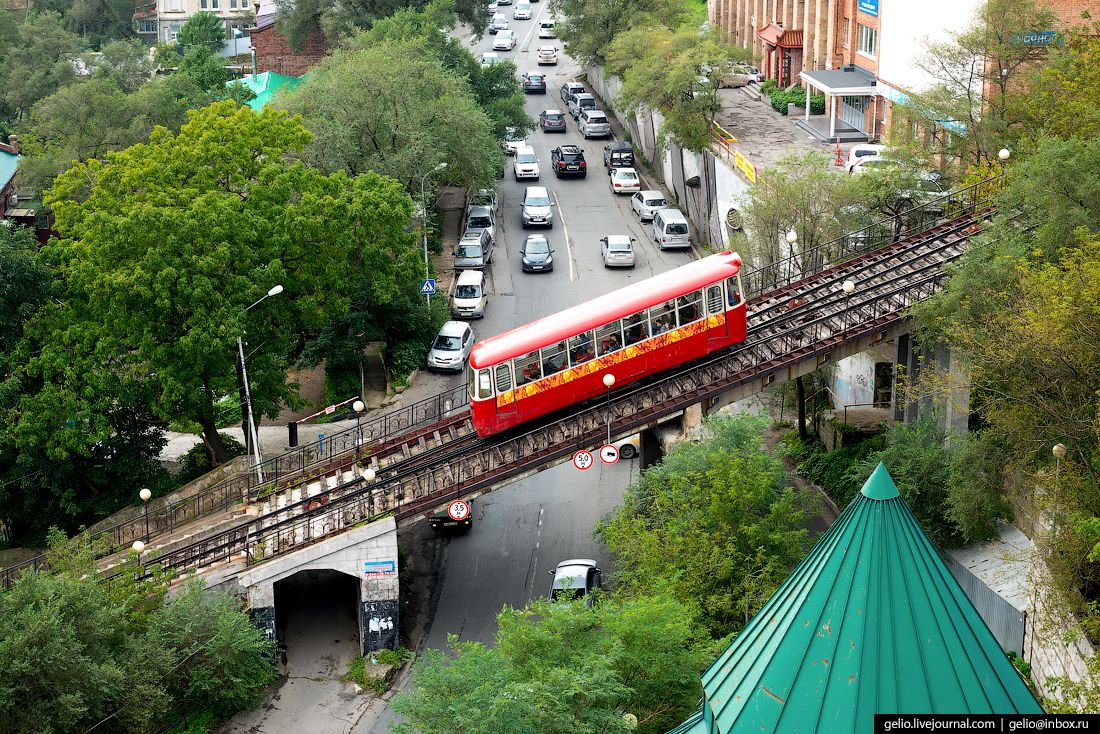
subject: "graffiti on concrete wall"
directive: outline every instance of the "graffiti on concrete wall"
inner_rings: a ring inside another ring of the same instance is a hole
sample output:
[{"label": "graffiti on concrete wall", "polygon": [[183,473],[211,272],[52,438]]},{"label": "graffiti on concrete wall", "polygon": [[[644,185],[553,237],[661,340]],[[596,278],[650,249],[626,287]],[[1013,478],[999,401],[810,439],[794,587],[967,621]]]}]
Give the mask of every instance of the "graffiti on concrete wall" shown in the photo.
[{"label": "graffiti on concrete wall", "polygon": [[396,649],[398,637],[398,602],[394,600],[362,602],[362,642],[364,654],[385,648]]}]

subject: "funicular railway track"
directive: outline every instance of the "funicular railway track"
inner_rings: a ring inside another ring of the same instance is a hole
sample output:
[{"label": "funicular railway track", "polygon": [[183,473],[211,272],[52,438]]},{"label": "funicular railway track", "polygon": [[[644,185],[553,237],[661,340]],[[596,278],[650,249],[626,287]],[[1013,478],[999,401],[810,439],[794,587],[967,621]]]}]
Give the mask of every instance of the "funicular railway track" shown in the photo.
[{"label": "funicular railway track", "polygon": [[[564,460],[579,448],[592,448],[606,438],[609,420],[613,435],[622,436],[656,424],[657,420],[745,383],[760,380],[810,358],[827,354],[845,342],[879,332],[902,320],[906,309],[941,288],[946,278],[943,267],[959,257],[983,216],[979,211],[876,250],[853,256],[826,270],[787,283],[750,300],[750,328],[746,340],[732,349],[684,366],[649,382],[624,386],[604,404],[577,407],[534,427],[447,448],[412,464],[391,463],[368,482],[359,477],[330,491],[324,503],[304,499],[195,545],[163,555],[154,562],[180,572],[223,561],[244,559],[250,564],[303,547],[362,523],[392,514],[400,520],[423,515],[451,499],[483,493],[514,478]],[[857,292],[849,296],[839,285],[848,278],[859,284]]]},{"label": "funicular railway track", "polygon": [[[612,393],[609,405],[575,406],[571,412],[520,430],[526,432],[479,440],[470,427],[464,392],[455,390],[417,404],[396,415],[385,415],[334,436],[327,455],[310,455],[308,448],[270,459],[263,466],[279,480],[261,485],[244,477],[244,486],[233,489],[239,502],[262,502],[261,515],[202,540],[155,554],[145,561],[181,571],[200,568],[219,561],[243,557],[252,563],[284,553],[355,525],[391,513],[402,519],[421,514],[454,497],[483,492],[509,479],[550,465],[606,436],[609,410],[615,435],[627,435],[685,407],[793,365],[814,353],[825,354],[847,339],[855,339],[900,320],[904,309],[934,292],[943,280],[942,267],[962,254],[967,240],[989,214],[988,201],[1001,182],[995,178],[947,196],[931,220],[942,220],[944,209],[964,215],[932,227],[921,221],[907,237],[856,232],[801,255],[803,268],[820,271],[802,278],[793,259],[744,274],[750,324],[746,340],[735,347],[641,383],[629,384]],[[357,463],[375,470],[369,485],[351,468]],[[4,568],[0,582],[8,587],[22,567]],[[859,284],[854,295],[845,294],[839,284],[848,278]],[[173,517],[166,513],[153,519],[171,528]],[[116,547],[125,547],[124,533],[115,528]],[[134,519],[127,526],[136,539],[142,537]],[[185,516],[202,516],[201,510],[192,509]]]}]

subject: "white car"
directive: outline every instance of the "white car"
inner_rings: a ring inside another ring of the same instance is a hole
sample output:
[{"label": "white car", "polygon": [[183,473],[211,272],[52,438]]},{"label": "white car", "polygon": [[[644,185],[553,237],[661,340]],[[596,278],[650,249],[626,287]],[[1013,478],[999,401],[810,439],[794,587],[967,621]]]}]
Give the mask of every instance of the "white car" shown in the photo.
[{"label": "white car", "polygon": [[539,23],[538,37],[546,39],[555,38],[555,25],[553,20],[544,20]]},{"label": "white car", "polygon": [[522,179],[533,179],[538,180],[540,176],[540,171],[537,157],[533,148],[529,147],[522,147],[517,149],[513,161],[513,168],[515,180],[518,181]]},{"label": "white car", "polygon": [[645,190],[634,194],[631,198],[631,206],[633,210],[639,217],[641,221],[648,221],[652,220],[655,212],[660,209],[667,208],[668,204],[664,196],[660,191],[650,190]]},{"label": "white car", "polygon": [[612,168],[610,174],[609,187],[613,194],[641,192],[641,182],[639,176],[634,168]]},{"label": "white car", "polygon": [[505,134],[505,138],[502,142],[502,148],[507,155],[515,155],[518,149],[524,147],[530,147],[527,142],[526,134],[517,132],[513,127],[507,127]]},{"label": "white car", "polygon": [[626,235],[610,235],[601,239],[602,247],[602,257],[605,268],[616,267],[635,267],[635,254],[633,248],[634,239]]},{"label": "white car", "polygon": [[474,332],[468,323],[456,321],[447,321],[441,328],[427,356],[426,362],[429,370],[461,372],[465,369],[466,362],[474,344]]},{"label": "white car", "polygon": [[886,170],[897,168],[899,166],[898,162],[880,155],[871,156],[860,158],[855,162],[849,172],[852,174],[863,174],[873,172],[882,172]]},{"label": "white car", "polygon": [[531,19],[531,8],[529,0],[518,0],[513,11],[513,19],[518,20],[527,20]]},{"label": "white car", "polygon": [[486,68],[497,63],[501,60],[498,54],[494,52],[483,52],[481,56],[481,67]]},{"label": "white car", "polygon": [[515,48],[516,44],[516,38],[514,32],[510,30],[500,30],[493,41],[493,51],[509,51]]},{"label": "white car", "polygon": [[500,31],[509,29],[509,24],[507,19],[503,13],[498,12],[493,14],[490,24],[489,29],[490,34],[496,34]]},{"label": "white car", "polygon": [[636,434],[628,437],[611,443],[618,450],[620,458],[627,460],[635,458],[640,452],[640,434]]},{"label": "white car", "polygon": [[538,65],[556,65],[558,62],[558,48],[551,46],[543,46],[538,49],[537,61]]},{"label": "white car", "polygon": [[857,165],[863,160],[874,157],[880,157],[887,148],[885,145],[862,143],[857,143],[849,151],[846,167],[848,173],[853,173]]}]

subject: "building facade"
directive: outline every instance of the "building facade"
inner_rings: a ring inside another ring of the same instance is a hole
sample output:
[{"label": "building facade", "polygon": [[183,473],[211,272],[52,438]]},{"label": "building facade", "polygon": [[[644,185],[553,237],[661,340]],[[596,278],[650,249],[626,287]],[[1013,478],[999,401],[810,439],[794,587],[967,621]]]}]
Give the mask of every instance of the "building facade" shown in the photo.
[{"label": "building facade", "polygon": [[153,5],[139,7],[134,13],[134,29],[145,40],[151,43],[176,41],[180,29],[191,17],[200,12],[214,13],[225,23],[227,39],[244,33],[251,24],[253,15],[249,0],[157,0]]},{"label": "building facade", "polygon": [[251,29],[251,38],[254,51],[255,73],[273,72],[292,77],[299,77],[325,58],[329,51],[329,45],[320,30],[312,32],[303,47],[297,51],[291,48],[285,36],[279,32],[276,23],[276,10],[274,6],[262,6],[257,2],[255,24]]}]

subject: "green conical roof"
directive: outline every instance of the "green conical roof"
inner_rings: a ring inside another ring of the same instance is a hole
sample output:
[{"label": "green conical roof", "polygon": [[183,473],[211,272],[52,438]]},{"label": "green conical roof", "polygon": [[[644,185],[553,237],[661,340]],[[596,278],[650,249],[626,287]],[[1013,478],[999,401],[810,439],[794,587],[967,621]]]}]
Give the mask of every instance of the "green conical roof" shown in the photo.
[{"label": "green conical roof", "polygon": [[1040,707],[938,555],[901,496],[885,467],[880,464],[857,496],[786,581],[703,676],[704,706],[680,731],[717,733],[872,732],[874,713],[1043,713]]}]

